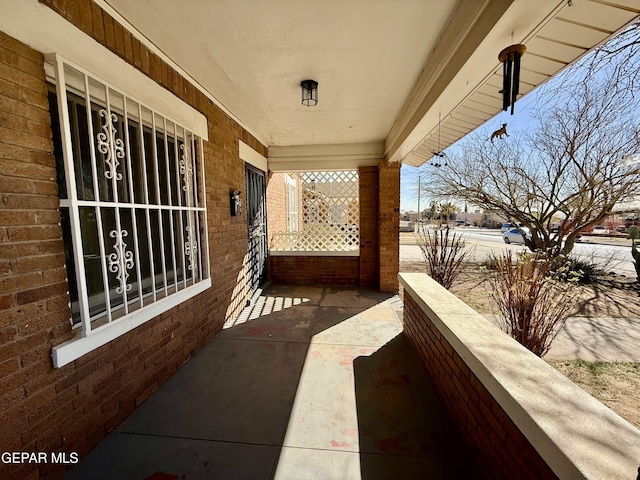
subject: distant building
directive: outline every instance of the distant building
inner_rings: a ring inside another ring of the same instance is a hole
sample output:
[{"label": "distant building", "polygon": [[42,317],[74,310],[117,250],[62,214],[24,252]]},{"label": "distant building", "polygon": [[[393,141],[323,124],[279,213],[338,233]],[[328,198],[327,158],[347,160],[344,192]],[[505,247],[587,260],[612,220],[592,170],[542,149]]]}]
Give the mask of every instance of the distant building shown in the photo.
[{"label": "distant building", "polygon": [[492,212],[483,213],[476,208],[473,213],[456,213],[456,220],[464,220],[475,226],[489,228],[499,228],[506,220],[502,217]]},{"label": "distant building", "polygon": [[416,211],[406,211],[401,213],[401,220],[406,221],[414,221],[414,222],[418,220],[418,212]]}]

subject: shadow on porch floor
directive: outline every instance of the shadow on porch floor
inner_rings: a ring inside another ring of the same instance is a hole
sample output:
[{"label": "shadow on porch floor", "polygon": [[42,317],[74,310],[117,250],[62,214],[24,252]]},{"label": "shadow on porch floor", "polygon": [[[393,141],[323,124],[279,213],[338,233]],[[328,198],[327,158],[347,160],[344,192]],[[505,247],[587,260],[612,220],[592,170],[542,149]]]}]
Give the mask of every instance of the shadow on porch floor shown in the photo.
[{"label": "shadow on porch floor", "polygon": [[236,321],[231,323],[133,413],[129,419],[110,434],[64,478],[68,479],[148,479],[155,480],[188,479],[388,479],[445,479],[470,478],[463,465],[469,457],[441,409],[403,334],[399,316],[403,307],[398,297],[361,289],[306,286],[272,285]]}]

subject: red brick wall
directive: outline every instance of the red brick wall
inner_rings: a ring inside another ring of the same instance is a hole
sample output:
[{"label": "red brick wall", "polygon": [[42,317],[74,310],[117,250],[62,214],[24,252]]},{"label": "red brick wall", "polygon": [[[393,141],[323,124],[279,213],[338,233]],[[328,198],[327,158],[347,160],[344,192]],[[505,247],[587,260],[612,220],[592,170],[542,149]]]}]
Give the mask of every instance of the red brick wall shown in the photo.
[{"label": "red brick wall", "polygon": [[397,276],[399,271],[399,242],[400,202],[400,170],[401,164],[397,162],[393,163],[382,161],[379,166],[379,252],[379,278],[380,292],[397,293],[399,288]]},{"label": "red brick wall", "polygon": [[413,299],[405,290],[403,322],[405,334],[429,379],[440,401],[469,447],[475,463],[479,467],[478,478],[497,479],[553,479],[558,478],[487,390]]},{"label": "red brick wall", "polygon": [[[57,343],[68,334],[70,315],[58,205],[55,162],[52,153],[50,121],[42,55],[0,32],[0,436],[3,451],[21,451],[60,445],[50,438],[50,427],[64,414],[59,407],[70,407],[71,395],[60,387],[61,396],[56,389],[61,376],[51,376],[51,342]],[[0,472],[0,478],[23,478],[35,467],[23,466]],[[43,378],[52,378],[45,386],[40,383]],[[57,396],[59,403],[53,401]]]},{"label": "red brick wall", "polygon": [[[52,368],[51,347],[71,338],[69,304],[58,208],[55,163],[53,158],[49,116],[42,54],[0,32],[0,434],[3,450],[61,452],[77,451],[82,457],[109,431],[117,425],[220,330],[226,319],[236,314],[244,304],[246,289],[242,287],[243,261],[246,251],[247,233],[245,216],[230,218],[228,196],[231,189],[245,190],[245,167],[238,155],[238,139],[266,156],[266,149],[206,97],[92,2],[55,0],[45,2],[89,35],[208,117],[209,139],[204,150],[212,288],[102,347],[59,369]],[[0,464],[0,479],[59,478],[64,472],[64,466],[29,464],[19,466]]]},{"label": "red brick wall", "polygon": [[361,167],[358,169],[359,173],[360,221],[359,231],[360,235],[360,247],[359,274],[360,286],[374,288],[379,288],[379,266],[378,221],[378,167],[374,166],[372,167]]},{"label": "red brick wall", "polygon": [[357,286],[359,273],[359,257],[348,257],[342,256],[338,257],[320,256],[270,256],[270,274],[273,281],[280,283],[338,285]]},{"label": "red brick wall", "polygon": [[267,224],[269,247],[271,247],[271,241],[272,237],[275,232],[283,232],[287,231],[286,189],[285,185],[284,173],[273,173],[267,180],[267,192],[266,196],[267,204]]}]

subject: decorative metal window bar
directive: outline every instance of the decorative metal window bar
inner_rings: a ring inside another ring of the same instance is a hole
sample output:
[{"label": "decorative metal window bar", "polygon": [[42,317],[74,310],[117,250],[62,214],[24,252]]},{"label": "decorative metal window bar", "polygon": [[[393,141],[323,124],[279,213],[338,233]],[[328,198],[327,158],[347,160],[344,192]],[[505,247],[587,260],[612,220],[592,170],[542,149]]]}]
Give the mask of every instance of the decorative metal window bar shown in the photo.
[{"label": "decorative metal window bar", "polygon": [[56,87],[64,161],[66,196],[61,197],[61,208],[68,210],[78,296],[79,322],[84,336],[89,336],[93,330],[210,278],[204,182],[203,141],[191,131],[57,55],[55,61]]}]

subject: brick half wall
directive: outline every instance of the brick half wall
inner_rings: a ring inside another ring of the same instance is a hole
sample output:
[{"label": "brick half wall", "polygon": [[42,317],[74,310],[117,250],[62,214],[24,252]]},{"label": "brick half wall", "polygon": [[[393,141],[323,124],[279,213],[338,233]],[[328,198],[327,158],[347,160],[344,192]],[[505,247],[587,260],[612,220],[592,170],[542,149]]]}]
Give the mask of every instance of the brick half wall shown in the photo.
[{"label": "brick half wall", "polygon": [[424,371],[427,375],[440,401],[470,449],[472,460],[486,479],[537,478],[552,479],[557,478],[535,450],[446,339],[424,313],[410,295],[404,295],[404,331]]},{"label": "brick half wall", "polygon": [[359,257],[355,256],[272,256],[269,260],[270,279],[279,283],[302,284],[313,284],[343,286],[359,286]]},{"label": "brick half wall", "polygon": [[479,470],[478,476],[490,479],[539,479],[562,478],[611,479],[635,479],[640,461],[640,431],[578,387],[540,358],[530,352],[425,274],[403,273],[399,275],[404,292],[404,332],[442,404],[463,437]]}]

